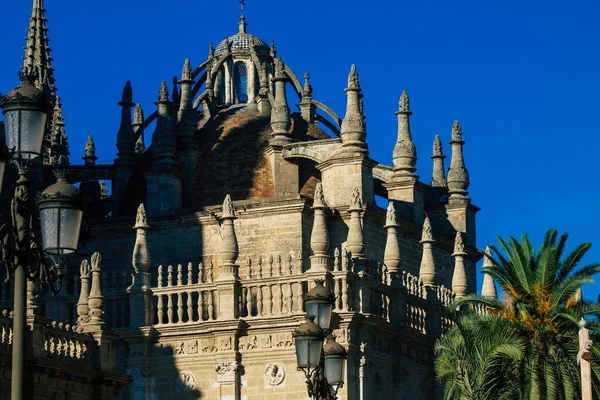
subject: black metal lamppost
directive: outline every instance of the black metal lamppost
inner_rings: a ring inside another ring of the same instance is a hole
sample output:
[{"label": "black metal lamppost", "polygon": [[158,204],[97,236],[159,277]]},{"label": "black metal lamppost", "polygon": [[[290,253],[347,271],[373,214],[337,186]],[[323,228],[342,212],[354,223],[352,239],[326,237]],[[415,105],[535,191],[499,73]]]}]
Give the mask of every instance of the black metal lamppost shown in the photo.
[{"label": "black metal lamppost", "polygon": [[11,399],[24,399],[25,330],[26,304],[26,280],[32,281],[36,287],[41,284],[45,285],[54,293],[59,292],[65,272],[65,261],[68,254],[76,252],[83,212],[83,199],[79,191],[67,182],[63,175],[58,174],[58,181],[38,195],[39,213],[41,220],[41,244],[32,231],[32,204],[29,194],[30,181],[28,175],[31,166],[41,154],[46,126],[52,107],[50,101],[34,84],[36,77],[30,70],[20,73],[21,85],[4,96],[0,96],[0,106],[4,115],[6,142],[0,150],[0,188],[2,184],[7,163],[11,162],[16,165],[18,172],[15,191],[11,204],[11,223],[6,223],[0,227],[0,262],[6,267],[7,281],[14,273],[14,302]]},{"label": "black metal lamppost", "polygon": [[[295,341],[298,369],[305,372],[308,395],[315,400],[336,400],[338,391],[343,385],[347,353],[344,347],[336,342],[330,332],[330,324],[335,296],[323,285],[323,280],[316,280],[316,286],[304,295],[304,302],[307,315],[305,321],[293,333]],[[328,341],[323,344],[325,337]]]}]

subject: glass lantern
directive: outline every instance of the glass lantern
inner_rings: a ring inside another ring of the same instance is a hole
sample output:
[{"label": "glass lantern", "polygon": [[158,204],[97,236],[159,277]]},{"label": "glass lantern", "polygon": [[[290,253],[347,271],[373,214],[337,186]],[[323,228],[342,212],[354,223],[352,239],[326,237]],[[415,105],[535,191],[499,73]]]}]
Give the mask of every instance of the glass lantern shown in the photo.
[{"label": "glass lantern", "polygon": [[8,149],[14,149],[14,158],[28,160],[36,158],[41,154],[48,116],[51,111],[51,104],[41,90],[34,86],[35,75],[27,73],[20,73],[21,85],[0,99],[0,106],[4,115],[5,123],[5,138]]},{"label": "glass lantern", "polygon": [[295,340],[296,352],[298,368],[305,369],[311,369],[320,366],[321,354],[323,347],[323,340],[324,336],[323,331],[314,321],[314,316],[307,315],[305,321],[292,333]]},{"label": "glass lantern", "polygon": [[331,334],[327,339],[327,343],[323,346],[324,358],[324,374],[329,385],[337,388],[342,386],[344,382],[345,367],[347,355],[346,349],[335,341]]},{"label": "glass lantern", "polygon": [[330,326],[331,318],[335,297],[331,291],[323,286],[324,280],[315,280],[316,286],[304,295],[304,302],[306,313],[315,317],[315,320],[322,330],[328,330]]},{"label": "glass lantern", "polygon": [[38,201],[41,226],[42,244],[43,250],[50,254],[62,256],[75,252],[77,248],[83,213],[83,201],[82,196],[78,189],[68,183],[63,175],[59,175],[57,182],[49,187],[42,193]]}]

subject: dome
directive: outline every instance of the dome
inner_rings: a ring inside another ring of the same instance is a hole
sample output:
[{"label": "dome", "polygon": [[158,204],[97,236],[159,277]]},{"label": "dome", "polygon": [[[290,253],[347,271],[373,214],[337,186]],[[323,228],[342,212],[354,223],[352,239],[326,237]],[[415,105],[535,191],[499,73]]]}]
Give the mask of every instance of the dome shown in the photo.
[{"label": "dome", "polygon": [[251,48],[253,48],[257,54],[263,54],[267,55],[270,54],[270,48],[268,44],[261,39],[246,32],[246,27],[247,25],[242,18],[239,24],[239,32],[235,35],[227,38],[220,43],[216,48],[214,53],[216,56],[220,56],[225,52],[226,46],[229,46],[231,53],[249,53]]}]

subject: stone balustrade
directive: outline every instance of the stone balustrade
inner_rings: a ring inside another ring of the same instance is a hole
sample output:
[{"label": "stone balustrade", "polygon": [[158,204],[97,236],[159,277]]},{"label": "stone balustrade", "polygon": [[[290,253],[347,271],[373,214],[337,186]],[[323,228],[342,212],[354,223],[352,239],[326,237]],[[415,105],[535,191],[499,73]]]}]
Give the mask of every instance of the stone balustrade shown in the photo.
[{"label": "stone balustrade", "polygon": [[10,353],[12,350],[12,342],[13,338],[12,323],[12,313],[5,309],[1,311],[0,318],[0,352],[5,353]]},{"label": "stone balustrade", "polygon": [[92,367],[92,348],[95,344],[94,338],[90,335],[82,333],[76,332],[74,326],[53,321],[46,326],[44,334],[44,348],[46,352],[47,358],[67,362],[72,365],[80,366],[90,368]]}]

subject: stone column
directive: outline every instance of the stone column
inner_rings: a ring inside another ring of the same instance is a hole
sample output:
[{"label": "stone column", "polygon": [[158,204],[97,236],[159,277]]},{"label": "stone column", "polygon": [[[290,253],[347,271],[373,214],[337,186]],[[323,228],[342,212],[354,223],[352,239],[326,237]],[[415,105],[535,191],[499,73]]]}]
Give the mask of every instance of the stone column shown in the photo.
[{"label": "stone column", "polygon": [[136,240],[133,253],[132,262],[134,269],[134,274],[132,274],[132,283],[127,289],[129,296],[129,309],[137,312],[130,312],[130,326],[132,328],[151,325],[153,318],[153,307],[151,285],[151,275],[149,271],[151,264],[151,257],[147,242],[147,231],[150,227],[147,223],[147,218],[143,202],[139,207],[137,213],[135,226],[132,228],[136,230]]},{"label": "stone column", "polygon": [[591,361],[593,343],[590,339],[589,335],[589,331],[586,327],[586,322],[584,318],[582,318],[579,323],[580,328],[579,333],[579,343],[580,349],[577,357],[577,361],[580,366],[581,371],[582,399],[585,400],[592,400],[592,380],[590,359]]},{"label": "stone column", "polygon": [[79,300],[77,304],[77,312],[78,316],[77,323],[79,329],[83,329],[83,327],[89,320],[89,314],[88,316],[90,310],[88,302],[90,291],[90,280],[91,268],[89,263],[87,260],[83,260],[80,266],[80,279],[81,283],[80,294]]},{"label": "stone column", "polygon": [[384,252],[384,262],[387,267],[390,277],[397,275],[400,271],[400,264],[401,260],[397,232],[398,226],[393,202],[389,201],[386,218],[386,223],[384,227],[387,231],[387,235],[386,244]]},{"label": "stone column", "polygon": [[286,83],[290,80],[285,74],[285,66],[280,57],[274,60],[275,68],[275,75],[272,80],[275,85],[275,99],[271,111],[271,133],[272,137],[269,141],[269,144],[273,146],[282,146],[293,142],[289,132],[291,125],[290,111],[287,103],[286,90]]},{"label": "stone column", "polygon": [[466,296],[468,284],[467,283],[467,278],[464,263],[464,258],[467,254],[464,247],[463,232],[457,232],[455,242],[454,252],[452,255],[455,259],[455,263],[453,275],[452,280],[452,290],[455,294],[457,299]]},{"label": "stone column", "polygon": [[239,312],[240,280],[238,273],[239,267],[236,263],[239,253],[237,239],[235,233],[233,220],[237,219],[230,196],[226,195],[223,205],[223,212],[221,218],[221,226],[220,230],[221,236],[220,256],[221,260],[220,275],[216,280],[218,300],[218,319],[223,320],[229,320],[239,318]]},{"label": "stone column", "polygon": [[482,267],[482,272],[484,272],[484,277],[482,287],[482,291],[481,293],[482,297],[486,297],[492,299],[497,299],[497,292],[493,277],[485,272],[487,270],[493,266],[491,250],[487,245],[484,257],[484,263]]},{"label": "stone column", "polygon": [[322,185],[319,181],[316,186],[315,190],[312,210],[314,210],[314,218],[310,242],[311,247],[313,254],[310,258],[311,265],[308,272],[321,272],[329,269],[329,261],[330,257],[327,253],[329,249],[329,241],[325,211],[328,207],[325,203]]},{"label": "stone column", "polygon": [[419,275],[426,287],[438,286],[438,278],[433,255],[432,246],[434,242],[430,220],[426,214],[422,231],[422,238],[420,242],[423,246],[422,260],[421,261]]},{"label": "stone column", "polygon": [[364,258],[364,244],[361,214],[365,211],[362,207],[362,203],[360,191],[358,188],[354,188],[352,196],[352,202],[350,207],[348,210],[351,216],[346,247],[351,253],[352,258]]}]

